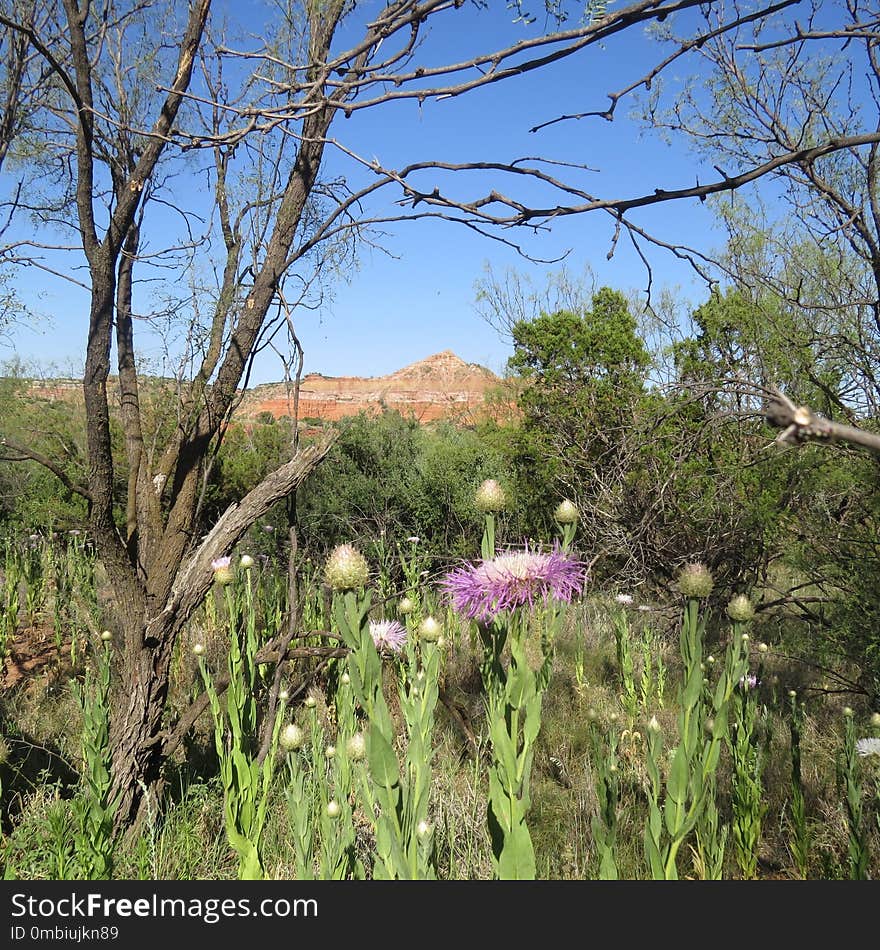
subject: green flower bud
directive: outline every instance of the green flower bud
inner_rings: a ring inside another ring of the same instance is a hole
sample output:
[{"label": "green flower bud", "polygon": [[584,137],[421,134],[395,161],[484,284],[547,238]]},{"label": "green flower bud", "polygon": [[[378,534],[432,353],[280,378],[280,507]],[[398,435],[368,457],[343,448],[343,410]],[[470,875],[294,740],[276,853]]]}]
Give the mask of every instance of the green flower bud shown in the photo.
[{"label": "green flower bud", "polygon": [[403,616],[408,616],[414,611],[415,606],[412,600],[407,595],[399,601],[398,608],[398,613]]},{"label": "green flower bud", "polygon": [[736,623],[746,623],[752,620],[755,612],[752,603],[746,595],[740,594],[733,598],[729,603],[727,607],[727,613],[730,619]]},{"label": "green flower bud", "polygon": [[564,499],[556,508],[554,514],[555,520],[561,524],[573,524],[577,522],[578,518],[578,511],[575,505],[569,499]]},{"label": "green flower bud", "polygon": [[248,570],[254,566],[254,560],[249,554],[245,554],[241,556],[239,563],[242,569]]},{"label": "green flower bud", "polygon": [[279,737],[279,743],[282,749],[289,752],[297,749],[301,747],[304,741],[304,734],[302,729],[294,723],[289,723],[283,729]]},{"label": "green flower bud", "polygon": [[331,744],[331,745],[326,746],[325,751],[325,757],[329,759],[334,758],[336,754],[336,750],[335,746]]},{"label": "green flower bud", "polygon": [[506,494],[497,481],[493,479],[487,479],[480,486],[475,495],[475,501],[479,510],[487,513],[500,511],[504,509],[507,503]]},{"label": "green flower bud", "polygon": [[332,819],[339,817],[341,810],[340,804],[334,800],[328,802],[326,809],[326,814]]},{"label": "green flower bud", "polygon": [[352,761],[361,761],[366,755],[366,746],[365,737],[361,731],[352,735],[348,740],[346,747],[347,754]]},{"label": "green flower bud", "polygon": [[843,708],[843,715],[848,718],[853,718],[854,713],[851,707],[847,706]]},{"label": "green flower bud", "polygon": [[435,642],[439,640],[442,632],[442,625],[434,618],[430,616],[424,619],[420,625],[418,630],[420,638],[429,642]]},{"label": "green flower bud", "polygon": [[101,641],[107,643],[111,642],[113,638],[112,632],[108,630],[101,631],[100,637]]},{"label": "green flower bud", "polygon": [[202,656],[205,652],[205,648],[204,644],[200,643],[195,643],[192,649],[193,654],[198,657]]},{"label": "green flower bud", "polygon": [[214,582],[221,586],[226,586],[234,582],[234,575],[230,566],[231,560],[231,556],[223,556],[212,560],[211,564],[214,574]]},{"label": "green flower bud", "polygon": [[880,712],[874,712],[870,718],[870,723],[873,728],[880,728]]},{"label": "green flower bud", "polygon": [[648,730],[652,732],[656,733],[660,732],[661,728],[660,724],[656,716],[652,716],[647,725]]},{"label": "green flower bud", "polygon": [[349,590],[364,587],[367,582],[369,572],[366,560],[360,552],[353,546],[349,544],[343,544],[336,547],[328,558],[325,568],[325,579],[327,583],[333,590],[340,591]]},{"label": "green flower bud", "polygon": [[314,696],[309,693],[304,700],[304,704],[306,708],[313,709],[318,705]]},{"label": "green flower bud", "polygon": [[706,566],[700,563],[689,563],[684,566],[680,572],[677,581],[677,586],[682,595],[689,599],[704,599],[710,596],[714,583],[711,573]]}]

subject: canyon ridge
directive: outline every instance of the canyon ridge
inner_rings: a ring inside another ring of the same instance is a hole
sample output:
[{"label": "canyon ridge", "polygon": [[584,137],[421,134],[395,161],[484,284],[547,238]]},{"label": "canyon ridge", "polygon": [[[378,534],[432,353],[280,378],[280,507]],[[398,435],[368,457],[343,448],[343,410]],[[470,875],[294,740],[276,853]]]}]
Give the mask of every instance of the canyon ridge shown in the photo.
[{"label": "canyon ridge", "polygon": [[[306,423],[332,422],[364,412],[373,415],[386,409],[395,410],[424,424],[444,419],[467,425],[489,417],[498,419],[509,414],[512,401],[502,379],[483,365],[466,362],[448,349],[383,376],[328,376],[318,373],[308,373],[301,379],[298,418]],[[260,384],[242,392],[233,418],[245,424],[252,424],[268,414],[275,418],[293,415],[293,389],[283,382]],[[28,398],[40,401],[81,403],[82,387],[78,379],[30,379],[26,389]],[[118,408],[119,395],[115,376],[107,380],[111,408]],[[144,377],[141,384],[143,397],[151,388]],[[174,387],[174,380],[164,380],[165,384]]]},{"label": "canyon ridge", "polygon": [[[376,413],[386,408],[414,418],[423,424],[443,419],[465,422],[498,415],[489,397],[499,392],[503,384],[497,375],[479,364],[465,362],[451,351],[447,350],[411,364],[388,375],[372,377],[331,377],[316,373],[307,374],[301,380],[299,400],[299,418],[303,420],[335,421],[361,412]],[[259,385],[245,392],[235,415],[243,421],[251,421],[268,412],[275,418],[293,415],[292,393],[284,382]]]}]

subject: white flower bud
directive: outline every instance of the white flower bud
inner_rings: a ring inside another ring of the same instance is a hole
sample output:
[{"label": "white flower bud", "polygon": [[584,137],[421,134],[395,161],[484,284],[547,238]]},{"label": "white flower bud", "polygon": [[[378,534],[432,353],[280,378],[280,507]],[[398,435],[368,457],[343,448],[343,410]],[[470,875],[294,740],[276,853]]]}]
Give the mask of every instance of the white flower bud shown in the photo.
[{"label": "white flower bud", "polygon": [[430,642],[435,642],[440,638],[442,631],[442,625],[434,618],[430,616],[424,619],[419,627],[419,635],[421,639]]},{"label": "white flower bud", "polygon": [[369,571],[365,557],[351,544],[343,544],[336,547],[328,558],[325,568],[325,578],[328,585],[334,590],[341,591],[364,587],[367,583]]},{"label": "white flower bud", "polygon": [[493,479],[487,479],[480,486],[476,493],[475,498],[476,504],[479,510],[487,513],[500,511],[504,509],[507,503],[506,494],[497,481]]},{"label": "white flower bud", "polygon": [[304,741],[304,734],[302,729],[294,723],[289,723],[283,729],[279,737],[279,745],[286,751],[292,751],[301,747]]},{"label": "white flower bud", "polygon": [[688,599],[704,599],[710,596],[714,583],[711,573],[706,566],[700,563],[689,563],[684,566],[678,576],[677,585],[680,592]]},{"label": "white flower bud", "polygon": [[740,594],[733,598],[729,603],[727,607],[727,613],[730,619],[736,623],[746,623],[752,620],[755,612],[754,607],[748,597],[744,594]]},{"label": "white flower bud", "polygon": [[577,522],[578,518],[578,511],[575,505],[569,499],[564,499],[557,507],[554,514],[555,520],[561,524],[573,524]]},{"label": "white flower bud", "polygon": [[352,761],[361,761],[366,755],[366,743],[364,734],[359,732],[352,735],[348,740],[346,747],[347,754]]}]

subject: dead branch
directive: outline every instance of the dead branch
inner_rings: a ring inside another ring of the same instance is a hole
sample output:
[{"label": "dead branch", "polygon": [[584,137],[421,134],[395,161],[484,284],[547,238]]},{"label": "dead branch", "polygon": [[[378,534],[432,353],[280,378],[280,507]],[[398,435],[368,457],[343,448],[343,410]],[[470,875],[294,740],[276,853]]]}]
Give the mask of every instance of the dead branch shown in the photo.
[{"label": "dead branch", "polygon": [[796,444],[812,441],[831,443],[842,442],[860,446],[880,455],[880,435],[849,425],[834,422],[819,416],[806,406],[797,406],[781,392],[774,390],[765,410],[765,417],[770,424],[782,430],[775,440],[780,443],[785,442]]}]

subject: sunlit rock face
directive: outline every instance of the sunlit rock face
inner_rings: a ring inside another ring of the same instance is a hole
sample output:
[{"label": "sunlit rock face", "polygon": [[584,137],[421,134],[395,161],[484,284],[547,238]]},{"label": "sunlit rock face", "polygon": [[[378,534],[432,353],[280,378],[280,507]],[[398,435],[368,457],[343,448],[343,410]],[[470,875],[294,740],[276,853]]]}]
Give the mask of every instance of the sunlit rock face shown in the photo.
[{"label": "sunlit rock face", "polygon": [[[375,377],[329,377],[314,373],[302,378],[299,400],[299,418],[332,421],[361,412],[376,413],[385,408],[399,411],[404,416],[412,415],[421,422],[430,422],[443,418],[497,416],[499,408],[486,403],[486,395],[501,384],[501,380],[489,370],[477,364],[467,363],[450,351],[443,351],[388,375]],[[264,384],[248,391],[237,413],[240,419],[254,418],[265,411],[277,418],[291,414],[292,408],[285,383]]]}]

